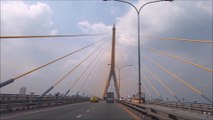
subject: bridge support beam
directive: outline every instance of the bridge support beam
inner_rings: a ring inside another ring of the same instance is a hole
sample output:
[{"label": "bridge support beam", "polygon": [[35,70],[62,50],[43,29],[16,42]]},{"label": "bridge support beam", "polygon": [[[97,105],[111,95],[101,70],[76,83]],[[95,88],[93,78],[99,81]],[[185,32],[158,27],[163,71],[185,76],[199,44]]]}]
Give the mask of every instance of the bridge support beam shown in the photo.
[{"label": "bridge support beam", "polygon": [[120,92],[118,88],[117,77],[116,78],[115,65],[115,43],[116,29],[114,24],[112,31],[112,49],[111,53],[112,51],[111,56],[111,67],[109,75],[106,83],[103,95],[103,98],[107,97],[106,96],[106,94],[110,85],[111,78],[113,77],[114,83],[115,88],[118,99],[120,98]]}]

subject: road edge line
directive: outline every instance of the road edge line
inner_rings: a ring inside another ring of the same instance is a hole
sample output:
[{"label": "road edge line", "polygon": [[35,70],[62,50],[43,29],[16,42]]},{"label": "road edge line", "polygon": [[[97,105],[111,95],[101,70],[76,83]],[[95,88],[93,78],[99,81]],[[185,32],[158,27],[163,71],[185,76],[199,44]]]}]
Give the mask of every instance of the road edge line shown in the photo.
[{"label": "road edge line", "polygon": [[122,105],[118,103],[117,103],[121,108],[131,116],[136,120],[141,120],[141,118],[131,111],[126,108]]}]

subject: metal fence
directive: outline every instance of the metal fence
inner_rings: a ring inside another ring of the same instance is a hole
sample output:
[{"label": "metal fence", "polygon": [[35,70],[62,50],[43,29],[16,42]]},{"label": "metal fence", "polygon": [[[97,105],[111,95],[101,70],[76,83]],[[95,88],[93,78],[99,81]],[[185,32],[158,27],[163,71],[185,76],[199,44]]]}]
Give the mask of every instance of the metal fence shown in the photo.
[{"label": "metal fence", "polygon": [[70,96],[66,97],[58,96],[45,96],[42,98],[41,98],[37,95],[25,95],[7,94],[0,94],[0,112],[5,112],[21,110],[41,108],[41,107],[54,106],[66,104],[71,104],[75,103],[88,101],[89,99],[85,97],[77,96]]},{"label": "metal fence", "polygon": [[[142,116],[144,120],[148,119],[157,120],[212,120],[213,118],[212,113],[212,109],[209,109],[208,107],[207,111],[211,114],[198,113],[198,112],[191,111],[180,109],[170,108],[168,107],[151,104],[143,104],[133,103],[125,101],[119,101],[119,102],[132,110],[136,111],[138,113]],[[194,106],[193,109],[197,108],[200,112],[200,110],[197,106]],[[201,111],[205,111],[206,109],[207,108],[202,108],[203,110]],[[180,107],[179,104],[178,106]],[[186,108],[185,106],[184,108]]]},{"label": "metal fence", "polygon": [[169,101],[156,101],[152,102],[148,102],[147,104],[149,104],[163,106],[171,108],[179,109],[184,110],[195,112],[206,114],[210,114],[213,115],[213,104],[197,103],[185,102]]}]

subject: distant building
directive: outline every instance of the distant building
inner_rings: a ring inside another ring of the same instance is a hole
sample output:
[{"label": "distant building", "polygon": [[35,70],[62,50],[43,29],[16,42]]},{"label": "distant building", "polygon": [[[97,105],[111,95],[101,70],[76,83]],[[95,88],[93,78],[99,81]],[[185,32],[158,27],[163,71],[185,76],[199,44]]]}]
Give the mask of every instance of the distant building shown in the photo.
[{"label": "distant building", "polygon": [[21,87],[20,90],[19,94],[21,95],[25,95],[26,93],[26,87]]}]

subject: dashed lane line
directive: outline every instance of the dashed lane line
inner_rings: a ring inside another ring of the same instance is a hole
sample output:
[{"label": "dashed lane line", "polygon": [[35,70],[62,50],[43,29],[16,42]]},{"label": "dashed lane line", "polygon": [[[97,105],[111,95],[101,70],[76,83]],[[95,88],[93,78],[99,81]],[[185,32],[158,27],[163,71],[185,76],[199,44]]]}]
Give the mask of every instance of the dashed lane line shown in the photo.
[{"label": "dashed lane line", "polygon": [[80,114],[77,116],[75,117],[78,118],[82,117],[82,115]]},{"label": "dashed lane line", "polygon": [[[42,112],[53,110],[56,110],[64,107],[65,105],[61,106],[60,106],[49,108],[44,109],[40,110],[32,111],[33,112],[20,113],[16,115],[12,115],[3,117],[0,118],[0,120],[3,120],[17,117],[26,115],[33,114],[37,113]],[[77,103],[75,104],[71,104],[71,106],[75,106],[81,103]]]}]

